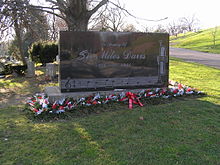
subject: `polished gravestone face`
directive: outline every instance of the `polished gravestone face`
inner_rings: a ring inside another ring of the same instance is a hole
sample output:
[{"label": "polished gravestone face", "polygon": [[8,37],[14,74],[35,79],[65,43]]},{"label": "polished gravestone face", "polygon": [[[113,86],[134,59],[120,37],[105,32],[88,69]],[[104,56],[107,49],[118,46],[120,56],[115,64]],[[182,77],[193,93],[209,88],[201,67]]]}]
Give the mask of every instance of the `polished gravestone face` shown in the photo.
[{"label": "polished gravestone face", "polygon": [[60,40],[59,47],[60,59],[59,80],[61,92],[78,91],[112,90],[113,89],[129,89],[155,87],[166,87],[168,84],[168,69],[169,65],[168,61],[169,53],[169,38],[168,34],[154,33],[133,33],[131,32],[127,33],[105,32],[60,32]]}]

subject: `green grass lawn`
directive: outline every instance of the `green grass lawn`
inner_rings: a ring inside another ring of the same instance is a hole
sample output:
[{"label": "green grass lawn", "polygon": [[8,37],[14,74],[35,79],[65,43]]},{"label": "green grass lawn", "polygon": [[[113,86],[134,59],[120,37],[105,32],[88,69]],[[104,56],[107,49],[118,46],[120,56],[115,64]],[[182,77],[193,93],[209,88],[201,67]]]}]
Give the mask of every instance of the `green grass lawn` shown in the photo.
[{"label": "green grass lawn", "polygon": [[213,36],[212,34],[215,30],[215,28],[213,28],[202,30],[198,32],[191,32],[184,34],[179,34],[178,37],[171,36],[170,39],[173,47],[185,48],[195,50],[204,52],[215,53],[220,54],[220,27],[217,27],[216,36],[216,45],[214,46],[213,40]]},{"label": "green grass lawn", "polygon": [[[206,92],[209,96],[195,99],[196,98],[177,99],[169,104],[151,105],[147,105],[130,110],[125,105],[120,105],[106,106],[106,108],[119,109],[116,111],[106,112],[65,120],[61,120],[49,122],[38,122],[29,120],[22,110],[24,106],[11,106],[0,110],[0,164],[39,165],[45,164],[58,165],[102,165],[129,165],[143,165],[178,164],[189,165],[193,164],[198,165],[215,165],[220,164],[220,88],[220,70],[192,63],[188,63],[172,58],[170,59],[170,79],[175,80],[191,86],[196,87]],[[0,80],[4,86],[4,80]]]}]

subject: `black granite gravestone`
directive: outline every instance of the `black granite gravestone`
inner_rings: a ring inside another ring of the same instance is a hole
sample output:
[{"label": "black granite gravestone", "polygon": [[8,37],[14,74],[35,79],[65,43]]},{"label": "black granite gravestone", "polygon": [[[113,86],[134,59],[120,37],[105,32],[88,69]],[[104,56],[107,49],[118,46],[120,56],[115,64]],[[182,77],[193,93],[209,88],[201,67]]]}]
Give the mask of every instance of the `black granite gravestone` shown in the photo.
[{"label": "black granite gravestone", "polygon": [[135,33],[131,32],[127,33],[105,32],[74,32],[60,31],[59,52],[60,57],[59,76],[60,74],[59,81],[61,92],[88,91],[93,91],[100,90],[98,91],[117,89],[132,89],[154,87],[166,87],[168,84],[169,62],[169,35],[161,33]]}]

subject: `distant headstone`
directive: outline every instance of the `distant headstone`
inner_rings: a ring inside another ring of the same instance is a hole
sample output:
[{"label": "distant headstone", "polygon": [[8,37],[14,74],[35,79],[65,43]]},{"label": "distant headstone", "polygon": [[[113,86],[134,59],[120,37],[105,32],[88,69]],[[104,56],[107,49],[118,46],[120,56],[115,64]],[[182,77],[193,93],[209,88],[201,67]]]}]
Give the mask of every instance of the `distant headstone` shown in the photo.
[{"label": "distant headstone", "polygon": [[5,71],[5,67],[1,62],[0,64],[0,74],[4,73]]},{"label": "distant headstone", "polygon": [[56,58],[56,62],[59,63],[60,59],[59,60],[59,55],[57,55]]},{"label": "distant headstone", "polygon": [[72,32],[62,31],[60,34],[59,49],[60,57],[59,76],[59,81],[61,92],[92,91],[104,91],[116,89],[135,89],[153,87],[164,87],[168,86],[168,81],[169,65],[168,61],[169,57],[169,35],[161,33],[135,33],[131,32],[127,33],[105,32]]},{"label": "distant headstone", "polygon": [[1,62],[0,65],[0,78],[4,78],[5,77],[4,73],[5,75],[5,68],[3,64]]},{"label": "distant headstone", "polygon": [[56,65],[52,63],[47,63],[46,66],[46,76],[50,77],[49,78],[49,79],[53,79],[56,75]]},{"label": "distant headstone", "polygon": [[30,78],[35,76],[35,66],[34,62],[29,60],[30,59],[26,59],[27,67],[27,72],[26,77],[30,77]]}]

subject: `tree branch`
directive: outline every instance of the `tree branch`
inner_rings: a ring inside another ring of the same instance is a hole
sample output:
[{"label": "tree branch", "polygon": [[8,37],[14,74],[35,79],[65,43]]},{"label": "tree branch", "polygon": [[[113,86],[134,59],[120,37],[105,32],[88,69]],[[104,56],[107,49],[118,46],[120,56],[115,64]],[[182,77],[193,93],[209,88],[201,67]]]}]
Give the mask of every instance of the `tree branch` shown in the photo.
[{"label": "tree branch", "polygon": [[168,17],[167,17],[160,19],[155,20],[142,18],[138,17],[136,17],[136,16],[132,14],[126,9],[111,1],[108,2],[120,9],[124,11],[126,12],[124,13],[126,13],[132,17],[136,19],[148,21],[157,22],[168,19]]},{"label": "tree branch", "polygon": [[90,17],[96,12],[97,12],[98,9],[101,8],[101,7],[109,2],[109,0],[102,0],[100,3],[91,10],[88,12],[88,16]]},{"label": "tree branch", "polygon": [[45,1],[53,4],[57,6],[58,4],[56,1],[52,0],[47,0]]},{"label": "tree branch", "polygon": [[[33,10],[37,10],[51,14],[52,14],[56,16],[65,20],[67,19],[63,16],[56,13],[52,11],[49,10],[60,10],[58,9],[60,8],[53,8],[40,6],[36,6],[30,5],[30,6]],[[48,9],[48,10],[44,10],[47,9]]]}]

